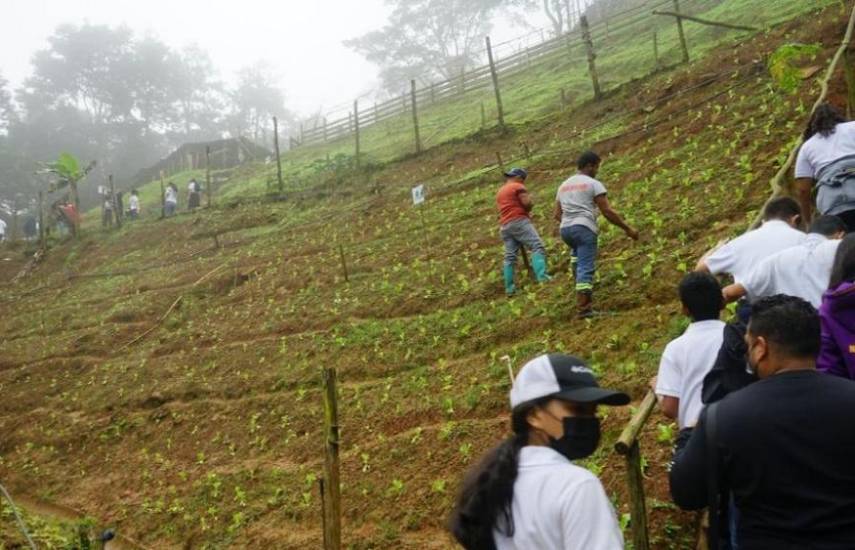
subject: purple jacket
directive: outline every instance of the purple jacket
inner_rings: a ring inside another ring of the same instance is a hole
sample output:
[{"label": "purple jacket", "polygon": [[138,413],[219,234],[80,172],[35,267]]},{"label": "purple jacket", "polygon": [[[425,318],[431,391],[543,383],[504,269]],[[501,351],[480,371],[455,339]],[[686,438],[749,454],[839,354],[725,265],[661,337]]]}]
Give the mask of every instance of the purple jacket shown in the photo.
[{"label": "purple jacket", "polygon": [[837,288],[826,290],[819,311],[821,323],[821,346],[820,353],[817,359],[817,370],[850,379],[855,380],[855,283],[849,282],[843,282]]}]

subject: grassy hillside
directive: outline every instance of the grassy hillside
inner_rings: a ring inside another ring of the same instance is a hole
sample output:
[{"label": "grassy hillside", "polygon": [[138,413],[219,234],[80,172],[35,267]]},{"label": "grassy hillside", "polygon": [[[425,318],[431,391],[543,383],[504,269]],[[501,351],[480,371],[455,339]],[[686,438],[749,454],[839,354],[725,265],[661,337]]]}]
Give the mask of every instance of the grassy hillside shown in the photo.
[{"label": "grassy hillside", "polygon": [[[786,41],[822,44],[816,64],[825,64],[842,33],[844,8],[837,4],[749,39],[739,49],[724,45],[691,65],[627,86],[602,102],[514,126],[506,136],[490,129],[360,173],[344,165],[304,168],[313,176],[279,202],[262,198],[270,167],[245,167],[219,190],[217,207],[159,221],[149,218],[108,233],[87,225],[83,240],[55,247],[34,275],[17,285],[0,287],[0,393],[0,478],[17,493],[79,509],[155,548],[319,548],[321,534],[317,480],[322,471],[320,368],[333,365],[339,370],[345,541],[352,548],[452,548],[442,528],[463,471],[506,432],[508,377],[501,357],[508,354],[516,367],[540,352],[561,350],[587,356],[605,381],[642,398],[664,344],[684,327],[673,288],[682,273],[710,244],[740,231],[768,194],[768,181],[798,133],[817,85],[807,79],[793,95],[778,91],[760,60]],[[602,175],[614,204],[644,235],[637,244],[604,227],[596,299],[611,315],[587,321],[575,320],[567,254],[548,220],[556,186],[571,171],[574,157],[589,144],[606,155]],[[535,222],[546,239],[555,281],[538,287],[522,276],[523,293],[510,301],[503,296],[499,276],[501,253],[492,201],[498,179],[495,151],[508,159],[521,156],[524,142],[530,150],[531,188],[536,201]],[[677,512],[668,502],[665,469],[675,428],[655,415],[642,439],[655,547],[687,548],[693,535],[692,516]],[[622,463],[610,446],[633,410],[629,407],[607,412],[603,447],[584,464],[600,475],[626,526],[629,518]],[[429,200],[420,212],[409,204],[410,186],[427,181]],[[346,256],[350,282],[344,282],[339,250]]]}]

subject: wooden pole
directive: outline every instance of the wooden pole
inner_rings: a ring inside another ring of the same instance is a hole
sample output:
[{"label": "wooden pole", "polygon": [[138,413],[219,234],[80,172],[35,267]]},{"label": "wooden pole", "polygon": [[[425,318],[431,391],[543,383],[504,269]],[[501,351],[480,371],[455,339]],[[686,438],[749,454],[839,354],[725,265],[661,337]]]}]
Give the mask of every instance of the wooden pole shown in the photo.
[{"label": "wooden pole", "polygon": [[654,10],[653,15],[662,15],[676,17],[680,21],[684,19],[705,25],[721,27],[734,30],[753,31],[761,30],[755,27],[719,22],[679,13],[679,9],[675,12]]},{"label": "wooden pole", "polygon": [[109,184],[111,196],[111,200],[113,207],[113,215],[115,218],[117,228],[121,228],[121,222],[119,210],[119,206],[116,193],[114,183],[113,176],[111,173],[108,177]]},{"label": "wooden pole", "polygon": [[354,126],[355,141],[355,145],[356,167],[359,168],[360,166],[360,144],[359,125],[358,104],[358,100],[354,100],[353,118]]},{"label": "wooden pole", "polygon": [[496,154],[497,162],[497,163],[500,170],[504,175],[505,170],[505,166],[501,155],[497,150]]},{"label": "wooden pole", "polygon": [[531,154],[530,149],[526,142],[523,142],[522,146],[524,151],[524,155],[526,159],[526,160],[530,161],[531,159]]},{"label": "wooden pole", "polygon": [[414,127],[415,145],[416,154],[421,153],[421,146],[419,130],[419,125],[417,111],[416,88],[416,83],[415,79],[411,79],[411,92],[412,114]]},{"label": "wooden pole", "polygon": [[503,131],[505,127],[503,110],[498,78],[498,77],[494,61],[490,39],[489,35],[485,38],[491,75],[495,94],[498,116],[498,124]]},{"label": "wooden pole", "polygon": [[160,178],[160,187],[161,209],[161,218],[165,218],[165,194],[164,175],[164,171],[160,170],[159,174]]},{"label": "wooden pole", "polygon": [[46,236],[44,224],[44,194],[41,190],[38,192],[39,208],[39,234],[40,248],[45,249],[46,247]]},{"label": "wooden pole", "polygon": [[635,414],[619,437],[615,444],[615,449],[619,454],[627,455],[632,442],[637,439],[638,435],[654,408],[656,403],[656,397],[653,391],[649,391],[642,401]]},{"label": "wooden pole", "polygon": [[847,88],[847,119],[851,120],[855,111],[855,53],[850,46],[844,52],[844,77]]},{"label": "wooden pole", "polygon": [[206,146],[205,155],[206,153],[206,187],[207,203],[207,207],[210,208],[212,204],[212,187],[210,169],[210,146]]},{"label": "wooden pole", "polygon": [[659,57],[658,42],[658,36],[656,30],[653,33],[653,44],[654,66],[657,71],[661,68],[660,63]]},{"label": "wooden pole", "polygon": [[481,121],[481,128],[482,130],[486,128],[486,115],[484,102],[483,101],[480,103]]},{"label": "wooden pole", "polygon": [[284,187],[282,175],[281,159],[280,154],[279,142],[278,133],[278,119],[275,115],[273,118],[274,130],[274,143],[277,167],[277,173],[278,191],[280,195],[283,193]]},{"label": "wooden pole", "polygon": [[326,493],[325,500],[327,504],[325,512],[325,529],[324,538],[327,544],[326,550],[341,550],[341,516],[340,487],[339,430],[337,406],[336,375],[335,368],[324,367],[322,372],[323,380],[323,390],[325,449],[325,485]]},{"label": "wooden pole", "polygon": [[649,540],[647,524],[647,517],[641,460],[641,456],[638,441],[634,440],[626,457],[627,465],[627,474],[630,496],[631,526],[634,550],[649,550]]},{"label": "wooden pole", "polygon": [[678,29],[678,33],[683,55],[683,62],[688,63],[690,59],[689,52],[683,26],[682,17],[680,10],[679,0],[673,0],[674,10]]},{"label": "wooden pole", "polygon": [[339,247],[340,259],[342,266],[343,273],[345,282],[349,282],[349,277],[346,259],[344,252],[343,245],[340,244]]},{"label": "wooden pole", "polygon": [[566,97],[566,93],[564,88],[560,88],[560,101],[561,109],[563,110],[566,106],[567,102]]},{"label": "wooden pole", "polygon": [[594,96],[595,100],[599,100],[603,97],[598,78],[595,61],[596,57],[590,32],[588,21],[586,16],[580,16],[580,23],[582,30],[583,41],[584,41],[587,53],[589,72],[591,78],[594,91]]},{"label": "wooden pole", "polygon": [[327,532],[326,521],[326,498],[325,481],[323,477],[318,478],[320,496],[322,516],[323,547],[324,549],[328,548]]}]

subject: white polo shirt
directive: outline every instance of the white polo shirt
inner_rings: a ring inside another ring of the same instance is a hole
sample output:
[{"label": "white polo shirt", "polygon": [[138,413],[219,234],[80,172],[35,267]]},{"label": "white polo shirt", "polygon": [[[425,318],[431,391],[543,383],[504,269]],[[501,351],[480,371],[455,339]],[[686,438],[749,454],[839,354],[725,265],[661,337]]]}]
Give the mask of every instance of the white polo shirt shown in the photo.
[{"label": "white polo shirt", "polygon": [[807,140],[799,149],[795,166],[795,177],[816,179],[817,174],[828,165],[843,157],[855,154],[855,122],[846,122],[837,124],[833,133],[826,137],[820,134],[816,134]]},{"label": "white polo shirt", "polygon": [[803,243],[777,253],[761,261],[741,283],[745,289],[747,298],[751,301],[776,294],[785,294],[799,297],[808,301],[817,308],[821,305],[823,293],[828,289],[830,276],[839,240],[830,240],[822,235],[811,233]]},{"label": "white polo shirt", "polygon": [[716,250],[704,260],[706,264],[712,274],[728,273],[732,275],[735,282],[740,283],[745,279],[760,261],[780,251],[802,243],[806,238],[806,234],[779,220],[770,220],[763,223],[761,227],[747,232],[733,239]]},{"label": "white polo shirt", "polygon": [[726,323],[718,320],[692,322],[683,334],[669,343],[666,347],[661,358],[655,391],[657,395],[679,398],[678,417],[678,425],[680,429],[694,426],[703,407],[701,396],[703,380],[714,364],[723,340],[723,331]]},{"label": "white polo shirt", "polygon": [[511,539],[495,531],[496,550],[622,550],[624,546],[621,531],[613,508],[598,478],[589,471],[573,464],[557,451],[545,446],[526,446],[520,450],[518,475],[514,485],[514,495],[512,507],[515,534]]}]

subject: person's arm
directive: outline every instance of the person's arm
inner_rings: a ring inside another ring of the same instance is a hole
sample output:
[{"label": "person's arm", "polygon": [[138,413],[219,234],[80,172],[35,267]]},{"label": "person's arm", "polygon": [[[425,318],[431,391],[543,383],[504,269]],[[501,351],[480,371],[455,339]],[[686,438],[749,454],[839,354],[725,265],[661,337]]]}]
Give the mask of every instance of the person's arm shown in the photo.
[{"label": "person's arm", "polygon": [[561,222],[563,211],[560,201],[556,201],[553,216],[556,222]]},{"label": "person's arm", "polygon": [[672,420],[677,420],[679,408],[679,398],[671,396],[663,395],[660,396],[659,405],[660,409],[664,416]]},{"label": "person's arm", "polygon": [[680,387],[682,376],[680,371],[679,362],[675,360],[673,350],[672,343],[665,348],[661,357],[657,375],[651,382],[651,386],[657,397],[660,409],[665,416],[670,419],[674,419],[678,418],[680,398]]},{"label": "person's arm", "polygon": [[[698,272],[709,273],[715,275],[722,271],[723,266],[716,266],[720,268],[714,272],[709,263],[709,259],[719,252],[718,256],[722,256],[724,248],[727,244],[727,239],[722,239],[712,248],[705,253],[698,261],[695,267],[694,271]],[[722,253],[719,253],[720,249]]]},{"label": "person's arm", "polygon": [[798,201],[801,207],[802,214],[802,218],[806,227],[811,223],[813,216],[814,203],[812,195],[812,191],[815,184],[815,180],[811,178],[799,178],[795,180],[795,186],[797,191]]},{"label": "person's arm", "polygon": [[631,239],[636,240],[639,238],[639,233],[628,225],[617,212],[612,209],[605,193],[595,196],[594,200],[601,213],[609,222],[622,229]]},{"label": "person's arm", "polygon": [[525,190],[521,190],[517,195],[520,202],[524,209],[529,213],[533,208],[533,202],[531,197],[529,193]]},{"label": "person's arm", "polygon": [[747,290],[742,284],[738,283],[734,283],[725,287],[722,291],[722,294],[725,301],[727,303],[735,302],[743,297],[747,294]]},{"label": "person's arm", "polygon": [[669,477],[670,490],[672,499],[677,506],[685,510],[700,510],[708,505],[708,486],[710,467],[707,448],[706,419],[706,407],[702,412],[688,442],[682,452],[675,455]]},{"label": "person's arm", "polygon": [[850,375],[846,367],[843,356],[837,343],[827,331],[823,330],[821,334],[821,342],[820,351],[817,357],[816,366],[817,371],[844,378],[850,378]]}]

